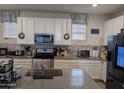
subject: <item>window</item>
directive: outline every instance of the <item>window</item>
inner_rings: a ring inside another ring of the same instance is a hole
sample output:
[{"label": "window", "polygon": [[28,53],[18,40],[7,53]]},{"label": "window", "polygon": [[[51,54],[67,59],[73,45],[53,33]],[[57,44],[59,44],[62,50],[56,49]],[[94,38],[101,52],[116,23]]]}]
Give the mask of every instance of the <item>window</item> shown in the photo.
[{"label": "window", "polygon": [[5,22],[4,25],[4,38],[17,38],[17,23],[13,22]]},{"label": "window", "polygon": [[86,40],[86,26],[88,18],[88,14],[86,13],[73,13],[71,14],[72,24],[72,40]]},{"label": "window", "polygon": [[86,24],[72,24],[72,39],[75,40],[86,40]]}]

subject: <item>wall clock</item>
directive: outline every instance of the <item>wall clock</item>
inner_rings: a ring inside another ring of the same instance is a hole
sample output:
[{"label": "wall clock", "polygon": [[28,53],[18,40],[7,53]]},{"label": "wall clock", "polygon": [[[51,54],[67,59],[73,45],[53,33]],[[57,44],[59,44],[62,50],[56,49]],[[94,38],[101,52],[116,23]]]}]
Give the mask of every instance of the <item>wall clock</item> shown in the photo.
[{"label": "wall clock", "polygon": [[18,34],[18,36],[20,39],[24,39],[25,38],[25,34],[22,32]]},{"label": "wall clock", "polygon": [[66,33],[64,36],[64,39],[67,40],[70,38],[69,34]]}]

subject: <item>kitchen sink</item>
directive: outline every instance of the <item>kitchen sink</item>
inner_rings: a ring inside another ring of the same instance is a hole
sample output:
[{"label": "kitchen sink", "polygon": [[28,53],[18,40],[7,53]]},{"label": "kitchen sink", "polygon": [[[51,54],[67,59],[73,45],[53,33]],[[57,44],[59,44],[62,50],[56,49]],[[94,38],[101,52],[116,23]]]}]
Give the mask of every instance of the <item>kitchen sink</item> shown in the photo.
[{"label": "kitchen sink", "polygon": [[57,77],[58,76],[62,76],[62,70],[58,69],[46,69],[42,70],[38,69],[37,70],[33,70],[33,79],[52,79],[56,76]]}]

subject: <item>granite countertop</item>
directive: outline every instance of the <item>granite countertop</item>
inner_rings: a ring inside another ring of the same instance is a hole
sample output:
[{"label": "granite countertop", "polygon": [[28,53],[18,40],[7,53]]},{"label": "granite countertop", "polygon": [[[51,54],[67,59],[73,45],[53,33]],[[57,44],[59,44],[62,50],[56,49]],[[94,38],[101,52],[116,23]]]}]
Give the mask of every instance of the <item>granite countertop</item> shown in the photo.
[{"label": "granite countertop", "polygon": [[102,59],[98,57],[96,58],[91,57],[87,58],[74,57],[66,56],[61,57],[63,56],[57,56],[53,58],[58,59],[75,59],[88,60],[102,60]]},{"label": "granite countertop", "polygon": [[10,57],[18,59],[23,59],[21,58],[26,59],[31,59],[33,57],[29,56],[0,56],[0,58],[9,58]]},{"label": "granite countertop", "polygon": [[78,69],[74,68],[76,69],[64,69],[63,71],[63,75],[58,77],[54,77],[53,79],[32,79],[32,77],[30,76],[25,76],[22,78],[18,80],[17,81],[17,87],[15,88],[25,89],[23,88],[28,89],[26,88],[31,89],[98,89],[100,88],[94,80],[82,69]]}]

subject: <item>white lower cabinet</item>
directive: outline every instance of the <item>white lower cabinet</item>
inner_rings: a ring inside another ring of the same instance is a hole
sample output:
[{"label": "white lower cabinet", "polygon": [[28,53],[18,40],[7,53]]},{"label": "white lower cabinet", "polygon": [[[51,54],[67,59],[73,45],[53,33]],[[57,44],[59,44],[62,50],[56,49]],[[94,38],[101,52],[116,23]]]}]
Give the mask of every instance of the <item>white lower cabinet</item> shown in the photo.
[{"label": "white lower cabinet", "polygon": [[14,59],[14,65],[21,65],[23,69],[29,69],[30,71],[32,64],[32,59]]},{"label": "white lower cabinet", "polygon": [[73,60],[59,59],[55,59],[54,62],[54,68],[62,69],[73,68],[78,68],[77,61],[78,60]]},{"label": "white lower cabinet", "polygon": [[106,61],[102,61],[102,79],[105,83],[106,82],[106,78],[107,66],[107,62]]},{"label": "white lower cabinet", "polygon": [[79,68],[83,68],[93,79],[101,79],[101,70],[102,72],[101,64],[101,60],[78,60],[78,66]]},{"label": "white lower cabinet", "polygon": [[76,60],[64,59],[66,60],[62,59],[63,60],[59,59],[55,59],[54,62],[54,67],[57,68],[61,69],[68,68],[82,68],[94,79],[102,79],[102,64],[101,60],[78,60],[74,59]]}]

